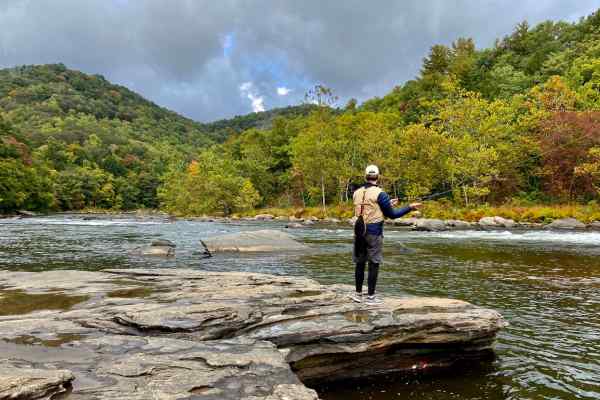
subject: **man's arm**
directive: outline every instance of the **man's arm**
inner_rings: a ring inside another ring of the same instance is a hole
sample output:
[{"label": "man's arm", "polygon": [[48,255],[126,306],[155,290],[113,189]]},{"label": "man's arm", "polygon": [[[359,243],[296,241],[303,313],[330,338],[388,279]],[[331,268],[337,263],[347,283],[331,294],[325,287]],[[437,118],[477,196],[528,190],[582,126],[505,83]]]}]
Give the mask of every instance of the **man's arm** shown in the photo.
[{"label": "man's arm", "polygon": [[387,193],[381,192],[378,196],[377,200],[380,207],[385,217],[393,219],[399,218],[418,208],[421,205],[417,203],[404,207],[396,209],[393,206],[392,201]]}]

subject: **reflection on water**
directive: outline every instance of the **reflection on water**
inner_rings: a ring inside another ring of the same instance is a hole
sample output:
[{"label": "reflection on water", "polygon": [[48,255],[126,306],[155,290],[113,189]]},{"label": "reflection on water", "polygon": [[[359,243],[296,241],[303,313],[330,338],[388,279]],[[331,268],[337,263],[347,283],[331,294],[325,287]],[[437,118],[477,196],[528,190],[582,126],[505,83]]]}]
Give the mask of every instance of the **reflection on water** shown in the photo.
[{"label": "reflection on water", "polygon": [[48,293],[32,294],[26,293],[20,290],[0,290],[0,316],[7,315],[16,315],[25,314],[41,310],[69,310],[75,305],[84,302],[90,298],[87,296],[71,296],[60,293]]},{"label": "reflection on water", "polygon": [[[497,359],[492,363],[430,376],[418,375],[354,382],[319,388],[324,400],[391,399],[599,399],[600,392],[600,232],[562,233],[535,231],[518,233],[502,231],[479,232],[475,231],[428,233],[387,229],[385,241],[385,262],[381,269],[379,291],[383,293],[453,297],[499,310],[511,324],[502,332],[496,345]],[[304,255],[262,254],[219,255],[203,260],[198,240],[203,237],[242,230],[259,229],[267,224],[204,223],[200,222],[120,219],[107,220],[63,216],[59,217],[0,221],[0,269],[40,270],[60,268],[95,270],[105,268],[149,267],[164,268],[190,267],[208,270],[234,270],[308,276],[325,283],[353,283],[353,268],[350,261],[351,231],[345,227],[325,226],[290,231],[312,246],[313,252]],[[131,255],[130,251],[157,238],[169,239],[177,244],[177,256],[172,259],[143,258]],[[151,295],[143,289],[134,292],[114,293],[120,297]],[[346,315],[353,320],[362,320],[369,315]],[[283,226],[273,221],[269,227]],[[298,296],[318,295],[304,292]]]}]

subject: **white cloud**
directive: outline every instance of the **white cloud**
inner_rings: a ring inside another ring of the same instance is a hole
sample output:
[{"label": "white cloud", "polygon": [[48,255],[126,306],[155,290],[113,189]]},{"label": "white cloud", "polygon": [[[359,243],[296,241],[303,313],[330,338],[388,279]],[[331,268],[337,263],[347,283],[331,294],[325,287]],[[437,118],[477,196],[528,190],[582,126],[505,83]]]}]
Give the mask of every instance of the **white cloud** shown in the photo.
[{"label": "white cloud", "polygon": [[240,92],[242,96],[247,98],[251,101],[251,105],[254,112],[261,112],[265,111],[264,98],[263,96],[260,96],[253,83],[249,81],[241,84],[239,87]]},{"label": "white cloud", "polygon": [[291,91],[292,90],[286,87],[278,87],[277,90],[277,94],[280,96],[284,96],[288,95]]},{"label": "white cloud", "polygon": [[252,89],[253,85],[253,83],[251,82],[246,82],[241,85],[240,86],[239,88],[241,92],[247,92]]},{"label": "white cloud", "polygon": [[252,93],[248,94],[248,97],[251,101],[252,107],[254,112],[261,112],[265,111],[264,101],[264,97],[262,96],[254,96]]}]

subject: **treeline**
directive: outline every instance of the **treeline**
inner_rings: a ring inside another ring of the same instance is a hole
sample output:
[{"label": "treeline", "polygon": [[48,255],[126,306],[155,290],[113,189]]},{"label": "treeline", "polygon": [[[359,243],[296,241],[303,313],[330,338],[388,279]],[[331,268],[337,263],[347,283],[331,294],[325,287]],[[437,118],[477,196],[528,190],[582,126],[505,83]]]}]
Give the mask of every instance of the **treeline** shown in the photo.
[{"label": "treeline", "polygon": [[511,35],[497,41],[493,48],[477,50],[472,39],[459,38],[451,46],[435,45],[425,59],[419,77],[396,88],[387,96],[370,100],[359,106],[352,99],[342,110],[329,108],[334,96],[329,89],[318,85],[311,93],[322,105],[305,117],[278,119],[269,130],[252,129],[230,137],[225,143],[204,149],[191,165],[170,175],[160,193],[164,206],[170,211],[191,214],[240,211],[253,207],[270,205],[282,207],[342,203],[347,201],[351,183],[361,181],[364,166],[373,162],[381,167],[385,189],[401,197],[412,198],[443,192],[450,201],[466,205],[503,202],[511,200],[534,203],[585,202],[596,201],[600,192],[600,16],[598,12],[576,23],[546,22],[531,28],[525,23],[519,24]]},{"label": "treeline", "polygon": [[308,93],[307,105],[244,116],[209,124],[198,124],[157,106],[125,88],[111,84],[99,76],[86,75],[58,65],[13,68],[0,71],[0,213],[22,208],[35,210],[95,207],[118,209],[158,207],[180,214],[233,213],[264,206],[278,207],[332,205],[347,202],[352,183],[361,182],[364,165],[375,162],[381,169],[385,188],[399,197],[414,198],[442,192],[448,200],[460,204],[496,204],[512,200],[537,203],[596,202],[600,189],[600,15],[599,11],[577,23],[546,22],[530,28],[525,22],[489,49],[477,49],[470,38],[458,38],[451,46],[435,45],[424,59],[420,75],[381,98],[374,98],[360,105],[352,99],[343,107],[335,107],[336,98],[329,88],[317,86]]}]

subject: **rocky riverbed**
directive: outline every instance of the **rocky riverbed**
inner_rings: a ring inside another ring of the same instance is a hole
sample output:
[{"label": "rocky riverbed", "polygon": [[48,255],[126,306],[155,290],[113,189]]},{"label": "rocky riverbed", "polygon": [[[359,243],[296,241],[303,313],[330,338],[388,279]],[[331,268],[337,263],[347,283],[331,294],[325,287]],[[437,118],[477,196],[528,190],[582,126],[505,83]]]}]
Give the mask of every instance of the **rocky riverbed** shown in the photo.
[{"label": "rocky riverbed", "polygon": [[35,273],[0,271],[0,399],[48,399],[60,393],[70,399],[195,399],[299,400],[318,399],[316,392],[306,387],[326,381],[362,377],[376,374],[448,367],[465,360],[490,356],[496,333],[507,324],[497,312],[457,300],[417,297],[388,297],[382,305],[371,306],[350,302],[346,295],[353,289],[343,285],[324,286],[311,279],[238,272],[210,272],[180,269],[131,269],[94,272],[59,270]]}]

